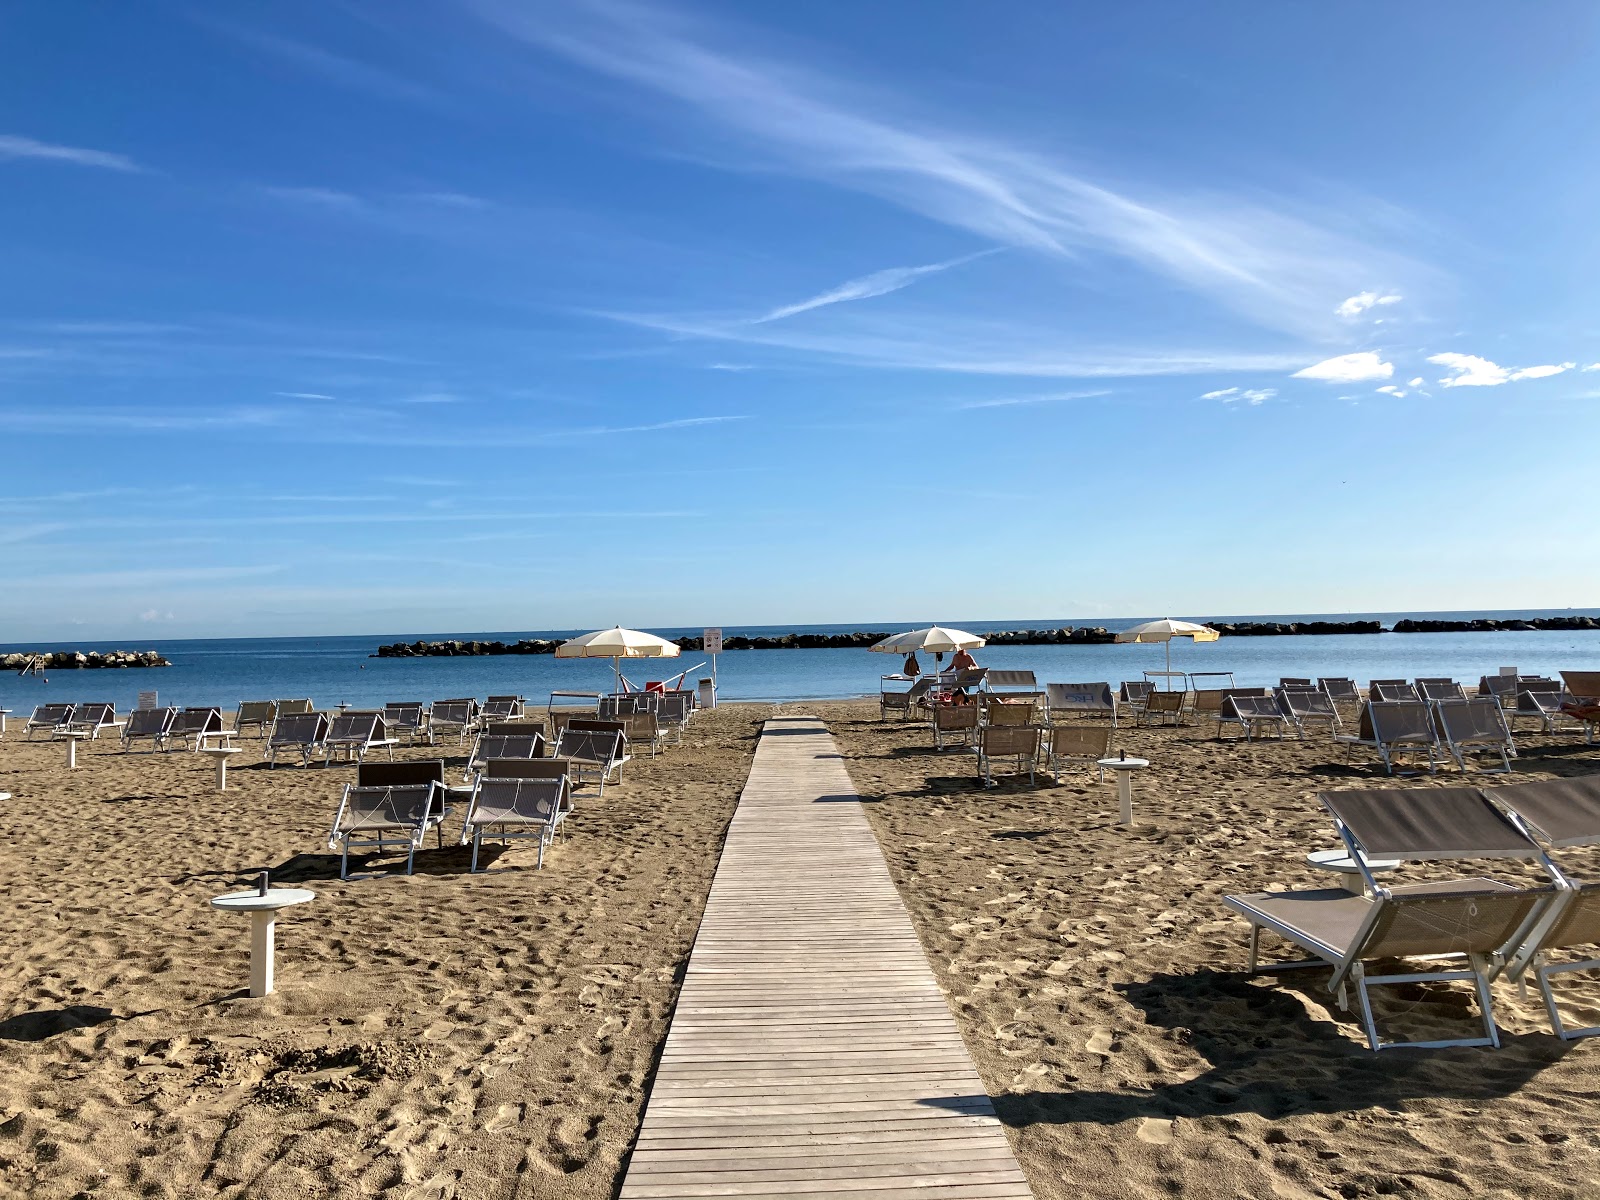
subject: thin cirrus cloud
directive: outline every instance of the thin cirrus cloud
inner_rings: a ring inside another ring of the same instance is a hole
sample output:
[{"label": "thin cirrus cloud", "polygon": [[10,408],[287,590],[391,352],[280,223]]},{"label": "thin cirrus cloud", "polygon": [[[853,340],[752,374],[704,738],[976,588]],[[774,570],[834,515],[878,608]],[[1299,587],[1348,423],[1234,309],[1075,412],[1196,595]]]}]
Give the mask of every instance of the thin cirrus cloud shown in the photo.
[{"label": "thin cirrus cloud", "polygon": [[144,169],[131,158],[119,153],[43,142],[27,137],[12,135],[0,135],[0,160],[25,159],[59,162],[81,166],[127,172],[138,172]]},{"label": "thin cirrus cloud", "polygon": [[800,302],[780,307],[752,320],[751,324],[764,324],[835,304],[879,297],[898,291],[927,276],[937,274],[996,252],[990,250],[928,265],[884,269],[851,280],[839,286]]},{"label": "thin cirrus cloud", "polygon": [[1352,319],[1377,306],[1391,305],[1399,302],[1404,298],[1398,293],[1380,293],[1373,291],[1363,291],[1344,300],[1335,310],[1336,315],[1348,319]]},{"label": "thin cirrus cloud", "polygon": [[1448,352],[1433,355],[1426,359],[1429,363],[1443,367],[1451,373],[1439,381],[1444,387],[1484,387],[1499,386],[1510,382],[1551,377],[1573,369],[1578,365],[1574,362],[1540,365],[1521,368],[1508,368],[1476,355]]},{"label": "thin cirrus cloud", "polygon": [[337,398],[333,396],[321,393],[301,392],[288,392],[280,391],[273,394],[285,398],[293,399],[319,401],[331,401]]},{"label": "thin cirrus cloud", "polygon": [[1258,406],[1276,397],[1278,393],[1276,389],[1268,388],[1250,389],[1231,387],[1201,394],[1201,400],[1220,400],[1229,404],[1243,402],[1251,406]]},{"label": "thin cirrus cloud", "polygon": [[[1335,219],[1230,195],[1201,196],[1185,186],[1141,195],[1091,179],[1067,164],[1001,138],[893,121],[867,113],[866,102],[838,99],[846,90],[839,82],[797,65],[712,49],[714,31],[682,32],[687,24],[644,6],[600,0],[536,10],[504,0],[475,0],[474,9],[495,26],[532,45],[657,97],[666,96],[700,118],[723,146],[732,133],[758,162],[872,196],[951,227],[1059,261],[1094,253],[1132,263],[1172,285],[1210,298],[1268,328],[1327,337],[1335,298],[1348,295],[1351,275],[1414,276],[1425,269],[1334,228]],[[1336,221],[1345,225],[1356,217],[1348,210]]]},{"label": "thin cirrus cloud", "polygon": [[1362,351],[1339,356],[1321,361],[1294,372],[1292,377],[1328,382],[1348,383],[1392,378],[1394,370],[1393,364],[1383,361],[1379,353],[1372,351]]},{"label": "thin cirrus cloud", "polygon": [[404,77],[318,47],[269,32],[197,15],[199,22],[214,32],[236,40],[343,87],[388,99],[435,103],[440,99],[438,93]]},{"label": "thin cirrus cloud", "polygon": [[1055,392],[1032,395],[1009,397],[961,403],[952,407],[957,410],[976,410],[1038,405],[1082,399],[1102,397],[1113,394],[1109,389]]}]

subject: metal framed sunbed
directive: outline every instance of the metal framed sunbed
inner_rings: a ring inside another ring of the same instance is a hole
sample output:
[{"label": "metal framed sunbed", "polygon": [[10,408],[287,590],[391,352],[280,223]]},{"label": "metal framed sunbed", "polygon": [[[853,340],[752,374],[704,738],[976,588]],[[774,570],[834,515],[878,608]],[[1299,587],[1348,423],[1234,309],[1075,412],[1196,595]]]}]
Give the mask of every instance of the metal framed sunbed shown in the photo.
[{"label": "metal framed sunbed", "polygon": [[50,703],[36,706],[25,725],[25,736],[31,741],[36,730],[43,730],[52,736],[57,730],[67,728],[75,712],[75,705],[68,703]]},{"label": "metal framed sunbed", "polygon": [[[481,842],[486,837],[498,837],[504,842],[524,838],[536,838],[538,842],[536,868],[541,868],[545,851],[559,833],[565,818],[572,810],[571,781],[566,773],[550,773],[543,768],[559,765],[548,760],[534,763],[496,762],[505,771],[481,775],[476,782],[463,825],[461,843],[472,845],[470,872],[477,873]],[[524,775],[516,773],[516,769],[524,767],[539,768]]]},{"label": "metal framed sunbed", "polygon": [[437,782],[415,784],[364,786],[350,783],[344,787],[327,846],[341,851],[340,879],[348,879],[348,859],[351,849],[371,849],[381,856],[386,850],[406,849],[406,875],[413,874],[415,854],[429,829],[436,829],[442,848],[442,804],[436,804]]},{"label": "metal framed sunbed", "polygon": [[980,779],[985,787],[995,787],[994,766],[997,760],[1010,762],[1018,775],[1026,768],[1030,785],[1034,785],[1039,755],[1040,729],[1032,725],[987,725],[980,728],[974,749],[977,755]]},{"label": "metal framed sunbed", "polygon": [[233,729],[236,736],[241,736],[247,727],[254,727],[261,738],[266,738],[277,716],[277,702],[272,700],[241,701],[236,712]]},{"label": "metal framed sunbed", "polygon": [[1395,774],[1397,756],[1405,752],[1426,752],[1429,773],[1436,773],[1439,748],[1438,737],[1429,706],[1419,701],[1403,701],[1395,702],[1369,701],[1363,708],[1358,735],[1336,735],[1335,742],[1347,747],[1364,746],[1376,751],[1387,774]]},{"label": "metal framed sunbed", "polygon": [[558,737],[554,747],[553,757],[571,760],[573,782],[586,782],[590,777],[597,783],[600,796],[613,772],[621,782],[623,767],[629,759],[625,734],[619,727],[596,728],[606,723],[596,722],[569,721]]},{"label": "metal framed sunbed", "polygon": [[1117,724],[1117,700],[1109,682],[1080,682],[1076,683],[1049,683],[1045,685],[1047,702],[1046,715],[1049,722],[1054,723],[1057,713],[1108,717],[1113,729]]},{"label": "metal framed sunbed", "polygon": [[136,740],[149,738],[152,742],[152,751],[166,749],[171,727],[177,715],[177,708],[165,707],[132,711],[122,733],[123,750],[131,750],[132,743]]},{"label": "metal framed sunbed", "polygon": [[1361,695],[1353,679],[1342,677],[1318,677],[1317,684],[1326,695],[1336,704],[1342,702],[1357,703],[1361,702]]},{"label": "metal framed sunbed", "polygon": [[479,721],[479,708],[475,697],[434,701],[430,707],[428,724],[431,735],[452,731],[458,733],[458,744],[464,744],[468,735],[476,729]]},{"label": "metal framed sunbed", "polygon": [[404,736],[409,744],[414,745],[419,737],[425,737],[430,745],[434,742],[424,705],[420,702],[393,702],[385,705],[382,714],[387,732],[396,737]]},{"label": "metal framed sunbed", "polygon": [[469,781],[476,775],[481,773],[486,762],[492,759],[535,759],[543,757],[545,745],[542,729],[535,731],[507,733],[494,731],[495,726],[476,737],[473,749],[469,756],[464,776]]},{"label": "metal framed sunbed", "polygon": [[931,710],[931,724],[935,749],[943,751],[950,742],[969,747],[978,736],[980,713],[979,706],[974,702],[962,704],[935,704]]},{"label": "metal framed sunbed", "polygon": [[[1056,784],[1060,782],[1061,769],[1063,762],[1082,761],[1094,764],[1110,755],[1114,731],[1110,726],[1098,724],[1090,725],[1059,724],[1051,726],[1044,735],[1044,750],[1045,764],[1051,771]],[[1104,782],[1105,768],[1099,767],[1099,779]]]},{"label": "metal framed sunbed", "polygon": [[347,761],[362,762],[369,750],[384,749],[392,761],[396,739],[389,737],[383,714],[377,711],[348,711],[333,718],[324,743],[324,765],[330,764],[342,753]]},{"label": "metal framed sunbed", "polygon": [[[1251,923],[1249,971],[1279,970],[1325,963],[1333,968],[1327,987],[1348,1011],[1347,985],[1354,983],[1369,1047],[1375,1051],[1403,1045],[1425,1047],[1499,1045],[1490,984],[1498,964],[1506,960],[1557,893],[1556,886],[1518,887],[1486,876],[1389,888],[1378,884],[1367,864],[1370,860],[1534,860],[1555,880],[1561,875],[1536,843],[1485,798],[1479,788],[1457,788],[1369,789],[1321,793],[1348,853],[1366,882],[1366,895],[1331,889],[1225,896],[1224,903]],[[1373,986],[1427,981],[1469,981],[1474,985],[1483,1021],[1484,1036],[1402,1042],[1381,1040],[1369,995]],[[1262,965],[1259,958],[1259,938],[1264,928],[1316,955],[1310,962]],[[1462,964],[1451,970],[1435,960],[1420,970],[1369,976],[1365,964],[1386,959],[1456,959]]]},{"label": "metal framed sunbed", "polygon": [[1148,696],[1153,689],[1153,685],[1147,681],[1122,681],[1119,687],[1119,700],[1127,704],[1137,712],[1142,709]]},{"label": "metal framed sunbed", "polygon": [[275,767],[277,755],[281,752],[293,752],[299,756],[303,767],[308,766],[314,755],[324,750],[330,723],[326,714],[313,712],[299,713],[285,713],[280,709],[264,752],[270,767]]},{"label": "metal framed sunbed", "polygon": [[191,706],[179,710],[169,730],[168,738],[184,743],[192,741],[191,750],[200,751],[211,737],[226,737],[228,732],[225,728],[219,707]]},{"label": "metal framed sunbed", "polygon": [[1562,671],[1561,673],[1569,698],[1562,706],[1563,713],[1580,723],[1584,727],[1586,743],[1593,743],[1596,729],[1600,724],[1600,671]]},{"label": "metal framed sunbed", "polygon": [[1282,687],[1276,692],[1280,706],[1294,725],[1301,740],[1306,738],[1308,725],[1325,724],[1331,737],[1337,737],[1343,730],[1342,722],[1335,702],[1326,692],[1317,688]]},{"label": "metal framed sunbed", "polygon": [[1275,697],[1268,695],[1244,695],[1231,693],[1224,694],[1218,717],[1217,738],[1222,741],[1223,726],[1233,724],[1242,727],[1245,740],[1252,741],[1265,729],[1273,730],[1278,738],[1284,737],[1290,722]]},{"label": "metal framed sunbed", "polygon": [[66,725],[67,730],[86,734],[93,740],[97,739],[101,731],[109,729],[120,732],[125,723],[117,720],[114,705],[109,703],[91,703],[77,705],[71,718]]},{"label": "metal framed sunbed", "polygon": [[1462,700],[1467,698],[1464,690],[1461,685],[1452,679],[1444,678],[1419,678],[1414,683],[1414,690],[1421,699],[1430,702],[1444,700]]},{"label": "metal framed sunbed", "polygon": [[1511,772],[1510,759],[1516,756],[1514,738],[1498,702],[1492,697],[1463,697],[1459,699],[1435,701],[1434,706],[1436,726],[1441,742],[1462,771],[1467,769],[1466,756],[1475,751],[1490,750],[1501,758],[1503,772]]}]

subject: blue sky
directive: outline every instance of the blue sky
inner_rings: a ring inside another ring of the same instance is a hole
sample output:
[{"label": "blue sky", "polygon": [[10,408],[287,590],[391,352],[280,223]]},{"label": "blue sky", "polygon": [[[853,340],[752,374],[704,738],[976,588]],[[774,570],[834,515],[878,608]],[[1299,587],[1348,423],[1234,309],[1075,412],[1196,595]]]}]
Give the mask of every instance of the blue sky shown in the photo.
[{"label": "blue sky", "polygon": [[1600,169],[1591,150],[1600,112],[1596,11],[1589,4],[1103,5],[613,3],[609,0],[91,4],[12,4],[0,17],[0,296],[0,641],[649,625],[864,621],[958,614],[1085,616],[1594,605],[1600,577],[1592,502],[1600,418]]}]

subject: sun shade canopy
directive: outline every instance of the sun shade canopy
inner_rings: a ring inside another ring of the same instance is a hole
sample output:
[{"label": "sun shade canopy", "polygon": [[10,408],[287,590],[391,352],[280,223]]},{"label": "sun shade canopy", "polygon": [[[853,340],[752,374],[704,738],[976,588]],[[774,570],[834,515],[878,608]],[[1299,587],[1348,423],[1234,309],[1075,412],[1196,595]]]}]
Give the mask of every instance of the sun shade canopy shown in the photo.
[{"label": "sun shade canopy", "polygon": [[918,651],[936,653],[953,652],[960,649],[975,649],[985,646],[985,639],[965,631],[937,626],[933,626],[883,638],[869,648],[876,653],[907,654]]},{"label": "sun shade canopy", "polygon": [[1188,637],[1198,642],[1217,641],[1221,635],[1217,630],[1195,623],[1166,618],[1156,621],[1147,622],[1116,633],[1114,640],[1119,643],[1147,643],[1166,642],[1179,637]]},{"label": "sun shade canopy", "polygon": [[1369,859],[1539,858],[1539,848],[1473,787],[1341,790],[1321,793],[1318,798],[1351,834]]},{"label": "sun shade canopy", "polygon": [[677,657],[681,651],[676,643],[651,634],[618,626],[611,629],[596,631],[562,643],[555,651],[556,658],[638,658]]},{"label": "sun shade canopy", "polygon": [[1553,846],[1572,846],[1600,842],[1600,774],[1578,778],[1531,782],[1495,789],[1488,794],[1493,800],[1517,814]]}]

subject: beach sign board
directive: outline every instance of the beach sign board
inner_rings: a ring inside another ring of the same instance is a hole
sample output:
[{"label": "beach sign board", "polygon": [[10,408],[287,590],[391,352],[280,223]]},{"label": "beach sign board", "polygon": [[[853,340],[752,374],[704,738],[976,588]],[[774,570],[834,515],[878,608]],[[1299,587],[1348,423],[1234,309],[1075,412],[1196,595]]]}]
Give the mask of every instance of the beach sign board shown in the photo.
[{"label": "beach sign board", "polygon": [[721,628],[705,628],[703,635],[703,652],[713,655],[720,654],[723,650],[723,632]]},{"label": "beach sign board", "polygon": [[155,709],[158,705],[158,692],[154,690],[140,690],[137,696],[137,710],[146,711]]}]

